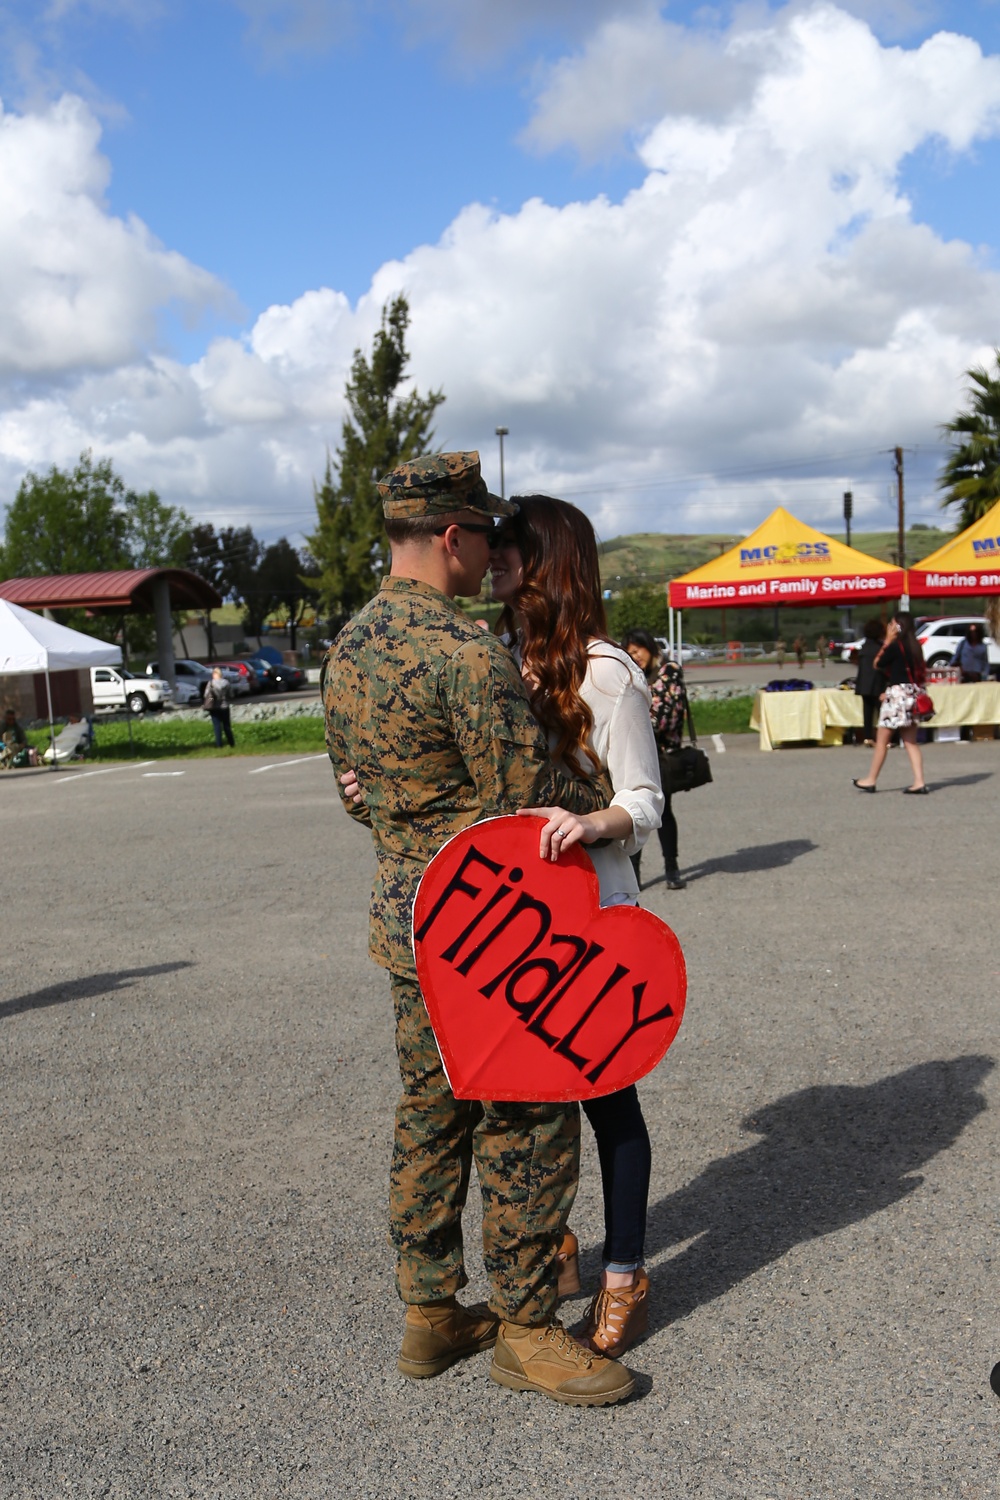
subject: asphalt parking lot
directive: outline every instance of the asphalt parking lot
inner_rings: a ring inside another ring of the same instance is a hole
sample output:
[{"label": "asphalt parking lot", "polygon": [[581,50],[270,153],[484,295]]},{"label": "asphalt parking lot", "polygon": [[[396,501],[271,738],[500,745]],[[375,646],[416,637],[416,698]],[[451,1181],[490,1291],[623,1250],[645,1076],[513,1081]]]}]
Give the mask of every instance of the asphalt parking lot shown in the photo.
[{"label": "asphalt parking lot", "polygon": [[[323,757],[227,758],[0,776],[4,860],[0,1149],[5,1167],[0,1289],[0,1496],[404,1498],[656,1496],[762,1500],[996,1495],[1000,1404],[987,1382],[999,1355],[1000,1170],[997,906],[1000,743],[928,746],[928,799],[903,798],[908,768],[893,751],[875,798],[850,787],[868,757],[853,749],[758,752],[756,736],[740,736],[712,756],[715,784],[676,800],[686,892],[666,892],[657,847],[644,857],[645,903],[673,924],[687,952],[691,991],[679,1041],[642,1089],[655,1150],[648,1255],[655,1299],[651,1335],[628,1356],[640,1389],[622,1408],[581,1412],[492,1384],[485,1355],[428,1382],[408,1383],[394,1369],[401,1327],[382,1209],[397,1082],[386,976],[366,960],[366,906],[373,862],[366,834],[343,816]],[[585,1129],[584,1179],[572,1221],[584,1249],[584,1285],[595,1282],[601,1234],[596,1160]],[[471,1204],[469,1300],[485,1291]]]}]

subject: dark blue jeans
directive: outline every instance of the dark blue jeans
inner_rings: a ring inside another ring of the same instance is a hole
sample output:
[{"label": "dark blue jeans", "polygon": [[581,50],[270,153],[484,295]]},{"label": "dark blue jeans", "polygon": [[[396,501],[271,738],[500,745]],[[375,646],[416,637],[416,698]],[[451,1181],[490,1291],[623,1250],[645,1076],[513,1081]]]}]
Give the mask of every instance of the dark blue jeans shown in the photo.
[{"label": "dark blue jeans", "polygon": [[594,1131],[601,1168],[604,1204],[605,1234],[603,1261],[604,1268],[618,1273],[633,1270],[643,1264],[647,1210],[651,1165],[650,1140],[636,1089],[633,1085],[625,1089],[594,1100],[584,1101],[581,1106]]},{"label": "dark blue jeans", "polygon": [[224,733],[229,746],[234,746],[234,739],[231,726],[230,709],[226,706],[215,711],[211,715],[216,747],[221,747]]}]

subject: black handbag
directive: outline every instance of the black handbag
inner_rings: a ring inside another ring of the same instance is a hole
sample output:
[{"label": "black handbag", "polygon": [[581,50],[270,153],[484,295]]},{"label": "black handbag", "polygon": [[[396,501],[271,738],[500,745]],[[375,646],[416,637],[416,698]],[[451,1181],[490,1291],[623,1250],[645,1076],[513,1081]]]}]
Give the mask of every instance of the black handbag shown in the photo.
[{"label": "black handbag", "polygon": [[687,727],[691,743],[670,751],[660,751],[659,759],[662,790],[668,796],[688,791],[709,783],[713,780],[709,759],[706,753],[698,747],[689,704],[687,710]]}]

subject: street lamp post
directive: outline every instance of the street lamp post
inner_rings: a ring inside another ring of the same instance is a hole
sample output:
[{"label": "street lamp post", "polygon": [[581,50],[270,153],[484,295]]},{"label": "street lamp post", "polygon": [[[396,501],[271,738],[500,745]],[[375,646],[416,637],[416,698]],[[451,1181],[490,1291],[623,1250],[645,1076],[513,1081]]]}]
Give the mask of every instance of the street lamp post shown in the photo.
[{"label": "street lamp post", "polygon": [[494,431],[498,437],[499,441],[500,475],[500,485],[501,499],[505,499],[504,453],[504,440],[505,436],[509,435],[509,429],[505,426],[497,426]]}]

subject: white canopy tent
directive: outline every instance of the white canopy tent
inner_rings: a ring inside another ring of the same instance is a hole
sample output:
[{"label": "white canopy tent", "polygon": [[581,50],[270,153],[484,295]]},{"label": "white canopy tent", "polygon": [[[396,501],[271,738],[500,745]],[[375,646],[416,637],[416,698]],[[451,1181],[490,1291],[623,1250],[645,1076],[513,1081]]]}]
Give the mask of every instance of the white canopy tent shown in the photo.
[{"label": "white canopy tent", "polygon": [[[55,740],[49,672],[121,664],[122,656],[119,646],[77,632],[10,602],[0,597],[0,676],[45,673],[50,729],[53,746]],[[57,763],[53,747],[53,766]]]}]

